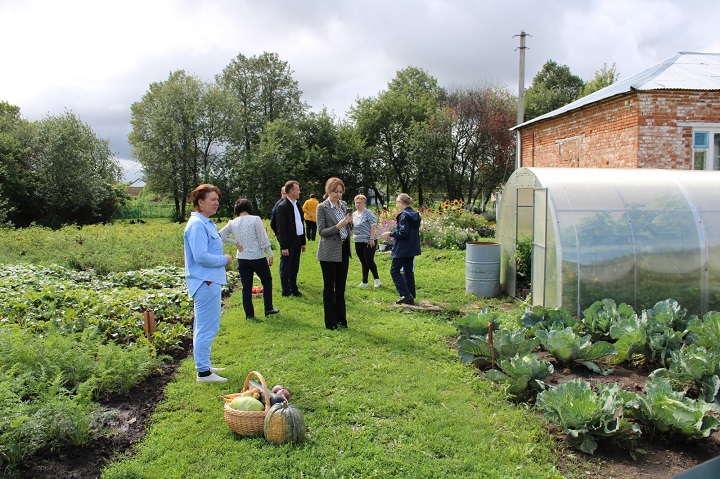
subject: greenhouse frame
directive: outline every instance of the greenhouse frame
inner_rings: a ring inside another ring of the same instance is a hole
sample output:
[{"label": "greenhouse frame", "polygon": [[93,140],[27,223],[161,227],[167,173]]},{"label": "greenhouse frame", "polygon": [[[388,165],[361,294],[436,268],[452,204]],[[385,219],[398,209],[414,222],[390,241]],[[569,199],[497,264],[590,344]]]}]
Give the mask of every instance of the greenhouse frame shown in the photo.
[{"label": "greenhouse frame", "polygon": [[500,199],[497,214],[497,238],[501,245],[501,286],[508,295],[516,296],[518,284],[514,255],[520,242],[532,242],[531,293],[530,304],[551,308],[561,307],[578,316],[595,301],[609,299],[632,306],[636,312],[653,307],[657,302],[672,298],[694,315],[720,310],[720,171],[592,168],[529,168],[517,169],[508,180]]}]

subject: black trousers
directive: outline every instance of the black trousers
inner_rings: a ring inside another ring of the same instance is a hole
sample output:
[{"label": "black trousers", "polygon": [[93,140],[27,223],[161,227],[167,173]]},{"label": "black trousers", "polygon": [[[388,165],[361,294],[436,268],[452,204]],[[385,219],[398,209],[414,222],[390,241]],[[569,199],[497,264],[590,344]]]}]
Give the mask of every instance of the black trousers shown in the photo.
[{"label": "black trousers", "polygon": [[280,256],[279,273],[280,273],[281,289],[283,295],[287,296],[298,292],[297,279],[300,262],[301,246],[299,244],[288,246],[288,256]]},{"label": "black trousers", "polygon": [[374,259],[377,247],[377,243],[374,247],[370,247],[369,242],[355,242],[355,248],[356,254],[361,263],[362,277],[362,283],[368,283],[369,273],[371,272],[374,279],[379,279],[378,269]]},{"label": "black trousers", "polygon": [[307,240],[314,241],[316,240],[317,224],[315,221],[305,220],[306,228],[306,234]]},{"label": "black trousers", "polygon": [[324,320],[326,329],[335,329],[340,326],[347,327],[345,292],[348,273],[350,250],[350,245],[347,239],[343,244],[342,261],[338,262],[320,261],[323,277],[324,286],[323,291]]},{"label": "black trousers", "polygon": [[252,298],[252,287],[254,274],[257,274],[261,282],[263,289],[264,308],[265,312],[269,311],[273,309],[272,288],[272,274],[265,258],[251,260],[243,259],[238,259],[238,270],[242,286],[242,298],[244,311],[247,317],[254,317],[255,313]]}]

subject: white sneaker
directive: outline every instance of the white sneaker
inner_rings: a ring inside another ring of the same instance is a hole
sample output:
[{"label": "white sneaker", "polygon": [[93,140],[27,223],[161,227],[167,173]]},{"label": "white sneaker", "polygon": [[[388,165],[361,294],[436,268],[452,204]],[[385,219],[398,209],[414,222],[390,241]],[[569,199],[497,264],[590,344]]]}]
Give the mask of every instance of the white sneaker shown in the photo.
[{"label": "white sneaker", "polygon": [[374,282],[374,287],[377,288],[381,286],[381,284],[380,279],[375,279]]},{"label": "white sneaker", "polygon": [[211,373],[210,375],[202,377],[198,376],[196,378],[197,382],[204,383],[222,383],[227,382],[227,378],[223,377],[220,376],[214,373]]},{"label": "white sneaker", "polygon": [[217,373],[225,370],[227,368],[219,368],[211,367],[210,370],[211,373]]},{"label": "white sneaker", "polygon": [[369,285],[369,284],[365,282],[361,282],[358,286],[359,287],[368,287]]}]

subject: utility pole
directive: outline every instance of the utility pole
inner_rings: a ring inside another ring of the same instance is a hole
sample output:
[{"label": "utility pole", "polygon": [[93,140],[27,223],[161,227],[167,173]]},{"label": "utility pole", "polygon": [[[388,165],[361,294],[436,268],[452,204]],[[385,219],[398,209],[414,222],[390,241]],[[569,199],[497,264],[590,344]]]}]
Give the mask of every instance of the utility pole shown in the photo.
[{"label": "utility pole", "polygon": [[[524,122],[524,89],[525,67],[525,51],[527,48],[525,44],[525,39],[528,34],[521,30],[520,35],[514,35],[520,37],[520,44],[519,48],[520,52],[519,59],[519,74],[518,101],[517,124],[518,126]],[[516,145],[517,149],[516,154],[516,169],[520,168],[521,139],[519,131],[516,131],[517,137]]]}]

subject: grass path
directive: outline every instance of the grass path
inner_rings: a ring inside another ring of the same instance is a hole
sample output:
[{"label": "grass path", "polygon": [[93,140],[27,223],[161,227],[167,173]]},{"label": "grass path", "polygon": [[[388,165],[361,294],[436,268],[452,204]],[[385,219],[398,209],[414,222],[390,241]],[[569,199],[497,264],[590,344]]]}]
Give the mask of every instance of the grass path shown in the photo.
[{"label": "grass path", "polygon": [[[239,293],[234,295],[225,306],[220,333],[213,346],[213,364],[227,368],[228,384],[196,385],[192,358],[185,361],[153,417],[149,432],[133,456],[116,462],[106,469],[103,478],[254,478],[438,478],[525,478],[530,479],[559,478],[552,442],[541,419],[535,413],[510,405],[496,389],[477,378],[474,369],[461,363],[446,341],[456,333],[449,320],[468,307],[500,304],[499,300],[482,301],[464,293],[464,252],[428,250],[417,260],[418,295],[443,307],[444,313],[430,313],[392,306],[396,294],[389,276],[389,256],[377,254],[383,287],[376,289],[354,287],[360,281],[359,262],[352,258],[347,294],[349,330],[325,331],[322,316],[322,282],[319,264],[315,259],[316,243],[311,243],[302,260],[299,282],[303,298],[284,298],[276,294],[275,304],[282,313],[258,323],[245,321]],[[240,391],[248,371],[259,370],[270,385],[282,383],[293,393],[291,402],[302,411],[308,430],[307,442],[299,446],[271,446],[262,438],[239,438],[224,424],[221,395]],[[274,265],[275,293],[280,292]],[[257,298],[256,309],[262,311],[261,300]]]}]

